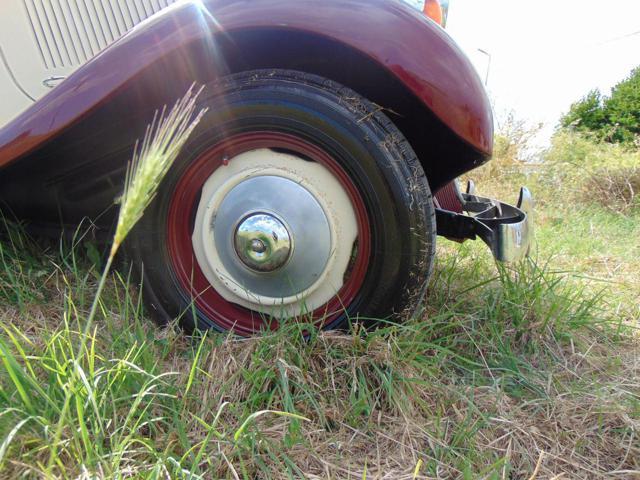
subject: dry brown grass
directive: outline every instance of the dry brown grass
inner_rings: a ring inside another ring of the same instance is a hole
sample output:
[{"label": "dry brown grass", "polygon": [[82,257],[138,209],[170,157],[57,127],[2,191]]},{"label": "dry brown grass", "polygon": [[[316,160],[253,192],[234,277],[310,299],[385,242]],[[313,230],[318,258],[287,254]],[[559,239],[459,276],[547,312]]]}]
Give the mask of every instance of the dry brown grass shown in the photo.
[{"label": "dry brown grass", "polygon": [[625,167],[614,169],[610,167],[600,169],[589,175],[584,189],[582,192],[583,201],[588,202],[594,201],[606,208],[617,213],[626,214],[640,203],[640,167]]},{"label": "dry brown grass", "polygon": [[[431,466],[436,475],[420,474],[419,478],[460,478],[464,473],[449,456],[465,456],[465,438],[458,438],[459,426],[467,424],[474,433],[468,447],[469,460],[481,460],[473,468],[490,467],[489,459],[503,458],[513,466],[506,478],[633,478],[640,475],[639,419],[631,417],[623,405],[640,393],[640,360],[636,344],[630,343],[618,351],[623,367],[618,374],[611,374],[609,351],[592,343],[589,353],[557,348],[565,361],[547,373],[548,383],[539,385],[544,390],[544,398],[523,401],[507,394],[499,385],[483,387],[456,385],[456,378],[440,378],[412,390],[412,396],[402,408],[380,397],[380,404],[361,425],[354,426],[347,417],[352,407],[346,387],[354,382],[344,376],[359,364],[384,364],[388,346],[376,345],[361,356],[349,355],[354,337],[329,334],[323,336],[309,357],[309,369],[304,372],[284,362],[277,350],[273,352],[273,369],[280,369],[294,381],[310,385],[318,392],[325,418],[319,418],[315,411],[300,406],[299,411],[313,421],[301,425],[304,442],[285,451],[307,478],[363,478],[366,468],[366,478],[395,479],[411,479],[419,462]],[[212,375],[201,387],[196,403],[206,405],[230,380],[257,367],[252,361],[260,340],[239,343],[227,343],[212,350],[208,362]],[[279,442],[287,435],[288,421],[262,421],[260,429],[270,441]],[[232,380],[227,400],[244,402],[250,394],[246,385]],[[577,378],[586,379],[579,391],[566,390],[566,385],[575,383]],[[215,476],[225,477],[232,472],[222,464]],[[327,349],[344,351],[339,361],[327,361],[335,356]],[[417,373],[400,367],[400,373],[411,379]],[[365,372],[370,383],[375,384],[375,372]],[[233,457],[229,445],[221,447],[228,457]],[[274,473],[273,478],[288,478]]]}]

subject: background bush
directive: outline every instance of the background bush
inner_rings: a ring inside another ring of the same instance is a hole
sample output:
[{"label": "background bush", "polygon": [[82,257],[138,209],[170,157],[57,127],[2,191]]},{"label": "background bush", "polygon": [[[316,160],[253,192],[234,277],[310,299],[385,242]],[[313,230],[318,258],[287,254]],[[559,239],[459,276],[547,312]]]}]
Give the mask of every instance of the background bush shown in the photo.
[{"label": "background bush", "polygon": [[636,148],[640,148],[640,67],[637,67],[628,77],[613,88],[610,97],[603,96],[598,90],[591,91],[582,99],[571,106],[570,110],[561,120],[561,126],[594,135],[598,140],[602,140],[612,143],[619,143]]}]

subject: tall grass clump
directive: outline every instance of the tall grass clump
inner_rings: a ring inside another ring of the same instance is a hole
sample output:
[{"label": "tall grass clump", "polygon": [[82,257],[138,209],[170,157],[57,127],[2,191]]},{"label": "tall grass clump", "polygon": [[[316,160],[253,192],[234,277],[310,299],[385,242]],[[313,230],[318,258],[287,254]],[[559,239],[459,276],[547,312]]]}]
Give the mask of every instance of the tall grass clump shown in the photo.
[{"label": "tall grass clump", "polygon": [[614,212],[626,214],[640,207],[640,166],[634,167],[625,167],[619,168],[606,167],[599,170],[590,175],[587,181],[586,186],[582,196],[585,201],[594,201]]},{"label": "tall grass clump", "polygon": [[24,232],[20,226],[10,221],[0,211],[0,228],[4,233],[4,241],[0,243],[0,302],[15,304],[23,311],[28,304],[46,300],[41,292],[36,288],[38,284],[47,274],[46,269],[46,257],[42,253],[35,242]]},{"label": "tall grass clump", "polygon": [[[542,206],[569,207],[596,206],[621,215],[630,215],[638,211],[640,204],[640,151],[623,144],[610,143],[598,140],[595,136],[566,129],[558,130],[552,139],[550,148],[543,151],[537,150],[531,145],[540,129],[512,118],[495,135],[494,154],[492,160],[480,168],[469,173],[467,177],[475,180],[481,193],[490,193],[501,199],[508,198],[519,183],[528,185]],[[527,156],[527,152],[534,152],[535,156]]]},{"label": "tall grass clump", "polygon": [[116,227],[107,261],[100,279],[93,303],[86,322],[85,333],[90,331],[93,319],[99,304],[100,296],[114,259],[121,245],[131,230],[142,216],[144,211],[153,199],[158,187],[192,132],[206,112],[205,108],[194,116],[197,98],[203,88],[194,94],[191,87],[184,97],[177,102],[167,115],[165,106],[160,114],[156,112],[151,123],[147,128],[141,144],[136,143],[132,160],[127,169],[124,191],[120,199],[120,208]]},{"label": "tall grass clump", "polygon": [[552,141],[552,148],[546,153],[544,169],[539,172],[538,186],[546,191],[551,189],[569,194],[571,199],[579,205],[597,205],[610,211],[625,215],[633,213],[639,205],[640,183],[640,151],[618,144],[613,144],[597,140],[587,135],[565,130],[557,132]]},{"label": "tall grass clump", "polygon": [[[96,376],[93,321],[101,302],[101,295],[107,281],[113,261],[120,246],[153,198],[161,181],[206,110],[195,113],[197,94],[190,89],[167,114],[166,109],[155,114],[140,146],[136,144],[132,161],[127,171],[124,192],[121,198],[119,216],[110,252],[96,291],[92,305],[82,327],[78,342],[70,341],[74,334],[71,328],[73,310],[66,310],[64,320],[66,335],[54,337],[45,347],[44,358],[50,358],[55,363],[47,365],[56,376],[50,379],[53,386],[62,386],[62,403],[40,386],[32,360],[26,356],[19,340],[22,335],[16,330],[5,326],[5,332],[18,353],[18,357],[13,355],[3,340],[0,344],[3,364],[20,399],[20,407],[16,410],[27,415],[8,434],[0,449],[0,463],[14,435],[28,423],[39,424],[49,438],[48,448],[49,460],[40,466],[46,476],[50,476],[64,457],[58,453],[70,446],[63,439],[64,430],[70,427],[79,433],[71,439],[81,442],[85,451],[95,452],[94,439],[90,438],[85,416],[87,411],[93,411],[97,424],[91,425],[91,430],[104,431],[104,416],[100,415],[100,403],[106,396],[99,395],[101,375]],[[146,395],[156,387],[163,375],[151,378],[143,374],[140,382],[144,387],[134,398],[130,416],[138,417],[138,411]],[[53,411],[58,418],[54,425],[39,413],[46,410]],[[117,373],[113,379],[108,376],[104,381],[113,386],[118,377]],[[127,372],[135,377],[140,372],[134,371]]]}]

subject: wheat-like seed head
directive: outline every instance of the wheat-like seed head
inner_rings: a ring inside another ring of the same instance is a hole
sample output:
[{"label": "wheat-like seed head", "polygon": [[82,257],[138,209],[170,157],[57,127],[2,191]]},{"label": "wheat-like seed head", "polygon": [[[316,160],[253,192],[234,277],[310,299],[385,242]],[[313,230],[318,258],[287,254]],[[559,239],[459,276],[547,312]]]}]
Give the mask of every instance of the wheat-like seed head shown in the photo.
[{"label": "wheat-like seed head", "polygon": [[142,216],[146,208],[153,199],[162,180],[184,145],[192,132],[205,114],[207,109],[200,110],[198,114],[194,116],[197,98],[204,87],[195,92],[193,84],[184,96],[178,100],[172,109],[166,114],[166,105],[159,114],[156,110],[151,124],[147,126],[146,132],[142,142],[136,142],[133,157],[127,169],[124,192],[121,198],[121,205],[115,234],[111,252],[113,256],[133,227]]}]

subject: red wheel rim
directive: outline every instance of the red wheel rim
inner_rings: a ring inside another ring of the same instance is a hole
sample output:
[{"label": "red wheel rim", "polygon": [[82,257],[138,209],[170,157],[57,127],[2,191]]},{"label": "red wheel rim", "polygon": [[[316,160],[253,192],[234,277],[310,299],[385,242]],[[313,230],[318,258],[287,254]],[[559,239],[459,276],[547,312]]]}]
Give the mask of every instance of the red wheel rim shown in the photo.
[{"label": "red wheel rim", "polygon": [[279,148],[313,160],[325,166],[339,181],[351,201],[356,217],[358,232],[358,247],[355,257],[350,266],[350,271],[340,291],[328,302],[308,315],[317,326],[331,325],[355,299],[363,284],[368,267],[371,250],[371,240],[368,216],[361,195],[347,173],[330,155],[311,143],[289,134],[274,132],[252,132],[233,136],[207,150],[196,158],[182,175],[175,188],[170,202],[167,229],[168,252],[178,283],[191,298],[200,311],[221,329],[232,330],[239,335],[249,335],[267,328],[276,329],[279,323],[273,319],[267,319],[265,315],[225,300],[209,283],[195,258],[192,241],[192,223],[193,213],[198,206],[201,189],[212,173],[230,159],[244,152],[262,148]]}]

